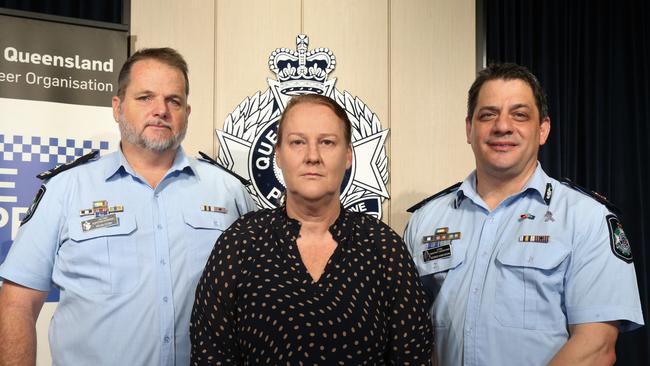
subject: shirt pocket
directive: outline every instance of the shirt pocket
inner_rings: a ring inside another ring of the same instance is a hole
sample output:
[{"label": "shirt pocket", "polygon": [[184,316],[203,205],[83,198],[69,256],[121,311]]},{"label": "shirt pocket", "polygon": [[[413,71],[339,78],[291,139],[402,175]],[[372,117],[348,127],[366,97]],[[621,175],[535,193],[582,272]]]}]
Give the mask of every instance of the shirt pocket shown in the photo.
[{"label": "shirt pocket", "polygon": [[454,284],[446,281],[455,275],[455,271],[465,262],[466,254],[466,246],[457,244],[451,244],[451,256],[447,258],[442,258],[424,263],[422,253],[426,245],[423,243],[421,252],[418,257],[421,262],[420,269],[420,273],[427,273],[421,276],[422,283],[429,298],[434,301],[431,311],[431,316],[435,327],[448,327],[451,322],[451,316],[453,313],[452,297],[456,296],[456,289]]},{"label": "shirt pocket", "polygon": [[237,219],[226,214],[217,212],[191,211],[183,211],[183,219],[185,223],[187,233],[186,237],[189,241],[187,247],[189,251],[186,252],[189,263],[193,266],[202,271],[213,248],[220,235]]},{"label": "shirt pocket", "polygon": [[58,267],[62,276],[60,286],[76,289],[79,293],[96,294],[116,294],[128,292],[134,289],[140,280],[140,272],[136,240],[132,234],[137,228],[136,218],[128,213],[122,213],[118,215],[119,225],[83,231],[81,223],[90,219],[82,217],[69,220],[68,229],[70,239],[60,246],[58,253]]},{"label": "shirt pocket", "polygon": [[570,249],[561,243],[551,241],[547,243],[518,242],[507,245],[496,256],[497,283],[495,289],[495,302],[494,315],[501,325],[509,327],[542,330],[554,330],[566,328],[566,317],[563,310],[564,278]]}]

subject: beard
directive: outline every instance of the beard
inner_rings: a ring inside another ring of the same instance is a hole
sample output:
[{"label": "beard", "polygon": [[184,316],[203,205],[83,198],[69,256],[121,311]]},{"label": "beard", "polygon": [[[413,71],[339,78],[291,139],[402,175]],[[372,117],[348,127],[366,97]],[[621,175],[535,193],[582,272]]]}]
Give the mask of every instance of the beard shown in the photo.
[{"label": "beard", "polygon": [[151,125],[160,126],[164,126],[173,131],[171,124],[159,119],[147,121],[142,131],[138,132],[124,117],[123,113],[121,113],[118,122],[119,128],[122,138],[131,144],[151,151],[160,152],[178,148],[186,135],[188,124],[186,119],[179,132],[167,138],[160,137],[154,138],[145,136],[144,131],[146,127]]}]

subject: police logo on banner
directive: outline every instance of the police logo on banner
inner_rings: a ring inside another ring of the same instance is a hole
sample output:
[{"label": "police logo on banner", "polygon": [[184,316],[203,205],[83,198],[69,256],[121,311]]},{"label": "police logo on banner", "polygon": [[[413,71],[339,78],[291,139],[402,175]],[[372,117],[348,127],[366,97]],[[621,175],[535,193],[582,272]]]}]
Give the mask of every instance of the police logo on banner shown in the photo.
[{"label": "police logo on banner", "polygon": [[[109,142],[101,140],[83,140],[68,138],[0,134],[0,264],[5,260],[20,225],[28,221],[36,209],[39,201],[45,193],[45,187],[41,185],[42,181],[36,178],[38,174],[74,160],[92,151],[98,151],[103,154],[109,150]],[[51,291],[47,301],[58,301],[58,291]]]},{"label": "police logo on banner", "polygon": [[220,145],[218,161],[227,168],[251,181],[249,191],[259,207],[272,208],[279,206],[285,187],[283,176],[275,161],[274,146],[277,140],[277,124],[280,116],[290,98],[299,94],[315,93],[327,96],[335,100],[347,113],[352,125],[353,164],[346,173],[341,188],[341,203],[347,210],[369,213],[379,219],[382,215],[382,202],[389,197],[386,187],[388,180],[388,163],[384,144],[389,129],[382,130],[380,121],[361,99],[345,91],[341,92],[335,88],[336,78],[328,79],[329,74],[335,69],[336,59],[332,51],[326,48],[308,49],[309,39],[306,35],[298,35],[296,39],[297,50],[278,48],[269,56],[269,67],[276,75],[277,79],[267,79],[269,87],[263,94],[259,91],[252,96],[244,99],[226,119],[222,130],[216,130]]}]

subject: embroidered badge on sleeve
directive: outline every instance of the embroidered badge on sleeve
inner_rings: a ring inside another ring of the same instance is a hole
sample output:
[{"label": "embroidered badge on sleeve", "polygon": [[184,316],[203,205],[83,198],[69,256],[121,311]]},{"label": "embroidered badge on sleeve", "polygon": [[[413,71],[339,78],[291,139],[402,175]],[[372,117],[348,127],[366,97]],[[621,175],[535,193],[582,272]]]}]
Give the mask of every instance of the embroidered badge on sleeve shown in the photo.
[{"label": "embroidered badge on sleeve", "polygon": [[607,215],[606,218],[607,224],[609,231],[610,241],[610,245],[614,255],[626,262],[630,264],[633,260],[631,247],[624,231],[622,225],[618,219],[615,215]]},{"label": "embroidered badge on sleeve", "polygon": [[46,189],[45,185],[41,185],[41,186],[36,195],[33,201],[29,207],[27,212],[25,216],[21,222],[20,225],[21,226],[28,222],[32,217],[36,210],[42,198],[45,193]]}]

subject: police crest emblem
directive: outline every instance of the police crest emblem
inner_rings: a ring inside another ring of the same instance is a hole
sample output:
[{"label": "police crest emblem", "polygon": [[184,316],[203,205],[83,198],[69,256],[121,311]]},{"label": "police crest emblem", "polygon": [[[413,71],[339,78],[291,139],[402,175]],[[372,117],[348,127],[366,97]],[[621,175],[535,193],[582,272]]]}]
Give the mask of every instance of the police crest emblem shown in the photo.
[{"label": "police crest emblem", "polygon": [[624,233],[622,225],[618,219],[615,215],[607,215],[606,220],[609,231],[610,237],[610,242],[611,248],[614,254],[619,258],[623,260],[628,263],[632,263],[633,259],[631,247],[625,233]]},{"label": "police crest emblem", "polygon": [[389,129],[382,130],[378,117],[358,98],[346,91],[341,92],[335,88],[336,78],[327,78],[336,67],[336,59],[332,51],[326,48],[308,49],[310,39],[305,35],[297,35],[296,40],[296,50],[279,48],[272,52],[269,58],[269,69],[275,73],[277,79],[267,79],[269,88],[263,93],[259,91],[250,97],[246,97],[225,120],[222,130],[216,130],[220,145],[217,161],[235,173],[250,180],[252,184],[247,187],[258,206],[264,208],[273,208],[278,206],[285,188],[282,173],[275,163],[274,146],[277,139],[277,124],[280,116],[290,98],[299,94],[316,93],[333,98],[347,113],[352,125],[353,164],[346,173],[341,188],[341,202],[346,209],[370,214],[380,219],[382,213],[381,202],[389,197],[386,186],[388,182],[388,162],[384,145]]}]

